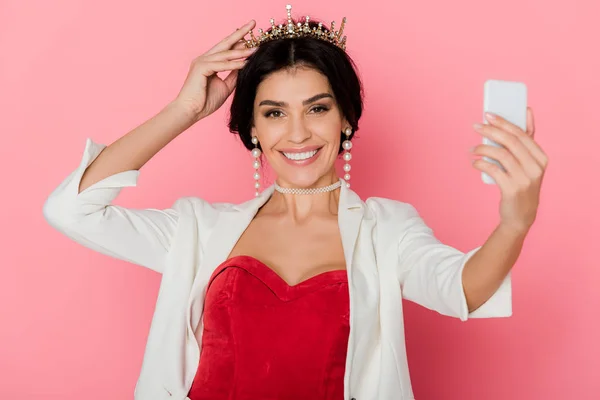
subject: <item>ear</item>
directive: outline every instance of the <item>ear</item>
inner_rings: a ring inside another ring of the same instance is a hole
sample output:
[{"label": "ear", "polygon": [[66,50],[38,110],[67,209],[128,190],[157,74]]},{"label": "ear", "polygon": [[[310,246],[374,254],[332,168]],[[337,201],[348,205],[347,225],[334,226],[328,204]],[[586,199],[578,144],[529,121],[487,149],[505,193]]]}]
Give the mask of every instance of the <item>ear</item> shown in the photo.
[{"label": "ear", "polygon": [[[252,125],[250,133],[251,137],[251,140],[254,136],[258,137],[257,132],[257,131],[254,125]],[[259,139],[258,147],[260,147],[260,141]],[[254,144],[250,145],[253,147],[254,147]]]},{"label": "ear", "polygon": [[351,127],[352,128],[351,124],[350,124],[346,118],[343,118],[342,123],[342,133],[347,127]]}]

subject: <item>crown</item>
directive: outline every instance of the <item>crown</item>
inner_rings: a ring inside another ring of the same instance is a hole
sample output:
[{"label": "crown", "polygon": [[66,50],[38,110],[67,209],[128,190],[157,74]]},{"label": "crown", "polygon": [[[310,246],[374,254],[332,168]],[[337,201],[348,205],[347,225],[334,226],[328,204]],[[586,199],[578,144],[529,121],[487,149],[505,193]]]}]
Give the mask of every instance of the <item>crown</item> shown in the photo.
[{"label": "crown", "polygon": [[342,36],[346,21],[346,17],[343,17],[339,31],[335,31],[335,21],[332,22],[329,30],[323,27],[321,22],[318,23],[318,27],[309,27],[310,16],[306,15],[304,23],[298,21],[295,26],[291,16],[292,5],[286,5],[287,15],[287,24],[284,28],[283,23],[276,26],[274,18],[270,18],[271,28],[265,32],[261,29],[258,30],[259,36],[255,37],[252,30],[249,32],[252,39],[244,41],[247,48],[257,47],[264,43],[274,40],[288,38],[311,37],[329,42],[344,50],[346,49],[346,36]]}]

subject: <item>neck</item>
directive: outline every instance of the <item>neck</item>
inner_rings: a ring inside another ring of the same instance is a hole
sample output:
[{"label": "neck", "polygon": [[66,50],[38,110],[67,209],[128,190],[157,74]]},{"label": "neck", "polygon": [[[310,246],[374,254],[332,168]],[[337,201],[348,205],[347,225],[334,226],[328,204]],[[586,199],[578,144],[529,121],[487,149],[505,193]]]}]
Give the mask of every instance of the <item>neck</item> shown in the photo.
[{"label": "neck", "polygon": [[[322,193],[297,195],[293,194],[282,193],[275,191],[265,206],[263,206],[265,212],[272,213],[296,221],[301,221],[317,215],[324,216],[337,215],[341,188],[330,191]],[[318,188],[328,186],[339,181],[334,169],[330,173],[322,177],[312,185],[302,188]],[[276,179],[277,184],[284,188],[293,188],[298,187],[287,183],[282,180]]]}]

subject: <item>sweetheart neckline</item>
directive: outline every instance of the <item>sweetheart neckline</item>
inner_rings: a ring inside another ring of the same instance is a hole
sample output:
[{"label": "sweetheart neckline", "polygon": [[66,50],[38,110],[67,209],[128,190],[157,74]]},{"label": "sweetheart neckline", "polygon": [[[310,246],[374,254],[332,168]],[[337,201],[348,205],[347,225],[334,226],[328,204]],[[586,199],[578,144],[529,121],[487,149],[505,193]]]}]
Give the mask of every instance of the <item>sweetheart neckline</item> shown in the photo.
[{"label": "sweetheart neckline", "polygon": [[250,261],[263,267],[269,275],[271,275],[277,280],[284,284],[287,288],[292,289],[308,285],[315,282],[315,281],[322,280],[328,277],[337,278],[347,278],[347,269],[338,269],[321,272],[308,278],[294,284],[289,283],[269,266],[260,260],[252,256],[246,255],[236,255],[225,260],[217,269],[221,269],[226,265],[228,266],[238,260],[243,260]]}]

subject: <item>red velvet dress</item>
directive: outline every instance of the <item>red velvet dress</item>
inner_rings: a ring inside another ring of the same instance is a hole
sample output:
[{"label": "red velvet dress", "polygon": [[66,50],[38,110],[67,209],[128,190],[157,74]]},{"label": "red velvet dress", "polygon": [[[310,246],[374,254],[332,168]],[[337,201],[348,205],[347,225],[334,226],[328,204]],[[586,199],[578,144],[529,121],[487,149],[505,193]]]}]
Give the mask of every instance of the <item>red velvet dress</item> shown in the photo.
[{"label": "red velvet dress", "polygon": [[343,385],[349,329],[349,297],[346,270],[327,271],[291,287],[266,265],[249,256],[237,256],[226,261],[215,270],[209,282],[204,306],[202,348],[198,370],[188,397],[192,400],[253,400],[308,399],[343,400]]}]

